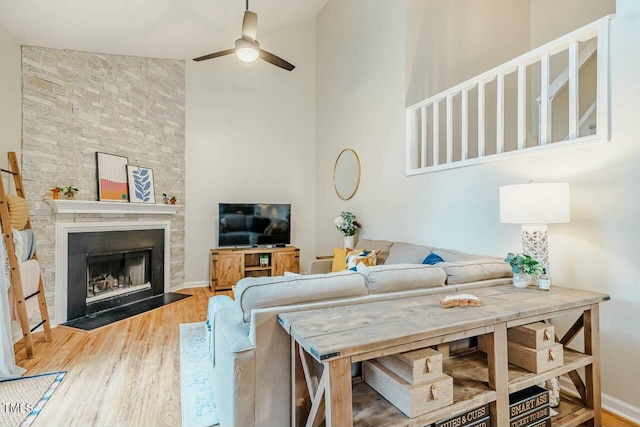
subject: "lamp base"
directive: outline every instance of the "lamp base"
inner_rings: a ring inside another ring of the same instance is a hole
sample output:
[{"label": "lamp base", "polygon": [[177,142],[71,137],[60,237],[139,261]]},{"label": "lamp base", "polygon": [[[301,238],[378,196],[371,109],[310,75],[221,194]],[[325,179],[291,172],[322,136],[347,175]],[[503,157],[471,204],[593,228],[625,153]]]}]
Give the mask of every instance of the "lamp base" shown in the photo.
[{"label": "lamp base", "polygon": [[521,225],[522,237],[523,253],[530,256],[538,261],[548,272],[549,268],[548,239],[547,225]]}]

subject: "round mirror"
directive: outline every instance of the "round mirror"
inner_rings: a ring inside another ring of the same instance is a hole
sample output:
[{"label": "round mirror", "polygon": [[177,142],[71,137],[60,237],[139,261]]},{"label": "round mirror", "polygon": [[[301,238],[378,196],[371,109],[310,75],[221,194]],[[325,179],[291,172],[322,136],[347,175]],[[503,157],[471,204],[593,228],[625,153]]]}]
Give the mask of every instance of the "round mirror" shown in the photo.
[{"label": "round mirror", "polygon": [[358,188],[361,174],[360,160],[356,152],[351,149],[345,149],[338,155],[334,168],[334,187],[337,195],[343,200],[349,200],[354,196]]}]

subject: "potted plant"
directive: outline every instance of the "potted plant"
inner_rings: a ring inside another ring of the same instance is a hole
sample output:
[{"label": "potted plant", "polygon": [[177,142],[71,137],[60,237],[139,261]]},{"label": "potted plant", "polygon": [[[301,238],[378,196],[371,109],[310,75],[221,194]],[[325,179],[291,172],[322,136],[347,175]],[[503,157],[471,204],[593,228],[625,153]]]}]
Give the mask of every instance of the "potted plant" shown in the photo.
[{"label": "potted plant", "polygon": [[168,204],[175,205],[177,201],[177,199],[176,195],[173,195],[169,198],[167,194],[166,193],[162,193],[163,198],[163,202],[164,204]]},{"label": "potted plant", "polygon": [[52,198],[54,199],[58,199],[60,194],[65,198],[71,200],[75,199],[75,193],[79,191],[78,188],[72,187],[74,186],[68,185],[70,186],[62,187],[55,187],[51,189],[52,193]]},{"label": "potted plant", "polygon": [[539,275],[543,272],[543,268],[540,263],[529,255],[508,253],[508,254],[504,261],[509,263],[514,274],[513,281],[514,286],[520,288],[525,288]]},{"label": "potted plant", "polygon": [[358,229],[359,229],[363,226],[357,221],[355,214],[348,212],[342,212],[334,221],[334,226],[343,234],[344,238],[344,247],[347,248],[353,249],[355,244],[355,235]]}]

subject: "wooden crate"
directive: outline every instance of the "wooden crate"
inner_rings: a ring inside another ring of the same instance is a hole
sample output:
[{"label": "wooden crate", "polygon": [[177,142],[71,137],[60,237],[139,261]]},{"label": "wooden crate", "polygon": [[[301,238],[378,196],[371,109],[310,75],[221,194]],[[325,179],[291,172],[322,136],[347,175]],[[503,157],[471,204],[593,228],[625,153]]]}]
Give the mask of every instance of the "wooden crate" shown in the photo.
[{"label": "wooden crate", "polygon": [[478,427],[484,424],[490,425],[490,414],[489,403],[484,405],[456,415],[452,417],[436,422],[432,427]]},{"label": "wooden crate", "polygon": [[555,333],[554,326],[552,325],[541,322],[537,322],[535,323],[509,328],[507,332],[508,336],[508,340],[524,345],[524,346],[538,350],[551,347],[555,344]]},{"label": "wooden crate", "polygon": [[438,378],[421,384],[411,384],[374,360],[362,362],[363,372],[363,380],[387,400],[407,416],[413,418],[443,407],[453,404],[453,378],[445,374]]},{"label": "wooden crate", "polygon": [[552,427],[552,422],[551,417],[550,417],[533,424],[527,427]]},{"label": "wooden crate", "polygon": [[467,427],[491,427],[491,417],[487,417],[477,422]]},{"label": "wooden crate", "polygon": [[442,376],[442,369],[443,355],[440,353],[430,348],[417,349],[418,350],[380,357],[376,359],[379,363],[402,378],[410,384],[419,384],[433,380]]},{"label": "wooden crate", "polygon": [[[534,373],[538,374],[563,365],[563,347],[561,343],[556,343],[551,347],[540,350],[532,349],[508,340],[508,362]],[[486,353],[487,341],[485,336],[478,336],[478,349]]]},{"label": "wooden crate", "polygon": [[509,409],[509,415],[510,419],[518,418],[524,414],[544,406],[549,406],[550,401],[549,398],[549,391],[537,385],[509,394],[509,400],[510,404]]},{"label": "wooden crate", "polygon": [[550,417],[550,407],[547,405],[531,411],[519,417],[510,420],[510,427],[529,427],[535,425],[547,425],[539,423],[545,423]]}]

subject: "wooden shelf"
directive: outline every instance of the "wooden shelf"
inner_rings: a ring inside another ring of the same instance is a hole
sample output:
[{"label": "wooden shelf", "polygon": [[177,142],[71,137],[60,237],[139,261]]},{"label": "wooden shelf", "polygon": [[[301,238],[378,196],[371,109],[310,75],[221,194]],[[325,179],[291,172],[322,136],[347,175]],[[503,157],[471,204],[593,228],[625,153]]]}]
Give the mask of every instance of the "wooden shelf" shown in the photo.
[{"label": "wooden shelf", "polygon": [[245,266],[244,271],[259,271],[270,270],[273,268],[270,266],[265,267],[257,266],[249,266],[251,267],[246,267]]},{"label": "wooden shelf", "polygon": [[[564,347],[564,364],[558,367],[539,374],[535,374],[509,364],[510,379],[509,388],[509,394],[529,387],[555,377],[562,375],[579,368],[585,367],[593,362],[593,357],[582,353],[577,352]],[[522,373],[511,381],[511,373],[519,369]]]},{"label": "wooden shelf", "polygon": [[91,201],[81,200],[58,200],[47,199],[46,202],[52,208],[55,213],[64,214],[79,214],[83,213],[104,214],[136,214],[173,215],[184,206],[180,205],[156,204],[148,203],[112,202]]},{"label": "wooden shelf", "polygon": [[555,427],[576,427],[593,418],[594,413],[592,409],[586,408],[578,399],[563,392],[561,392],[561,400],[559,408],[554,408],[559,414],[552,418],[552,425]]},{"label": "wooden shelf", "polygon": [[[353,388],[353,404],[354,426],[362,427],[375,426],[394,427],[398,426],[415,427],[427,425],[496,400],[496,392],[490,389],[488,385],[487,355],[479,351],[473,351],[466,354],[446,359],[443,365],[443,372],[454,378],[454,404],[415,418],[409,418],[401,412],[360,379],[354,381]],[[565,348],[564,353],[564,365],[540,374],[534,374],[509,363],[509,394],[518,391],[592,363],[593,357]],[[554,426],[563,427],[577,426],[593,417],[593,411],[580,405],[579,401],[568,397],[563,399],[558,416],[554,418]]]},{"label": "wooden shelf", "polygon": [[448,406],[414,418],[409,418],[359,378],[353,381],[353,403],[354,427],[421,427],[449,417],[454,415],[495,401],[497,396],[495,391],[491,390],[486,383],[454,377],[454,403]]},{"label": "wooden shelf", "polygon": [[[593,358],[591,356],[565,348],[564,351],[564,364],[558,367],[539,374],[532,373],[524,369],[511,364],[508,365],[509,379],[509,394],[516,392],[540,383],[552,378],[560,376],[576,369],[584,367],[592,363]],[[488,379],[487,357],[485,353],[478,351],[474,351],[463,355],[445,360],[443,370],[447,374],[457,378],[462,376],[466,380],[487,383]]]}]

